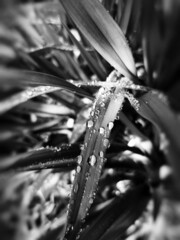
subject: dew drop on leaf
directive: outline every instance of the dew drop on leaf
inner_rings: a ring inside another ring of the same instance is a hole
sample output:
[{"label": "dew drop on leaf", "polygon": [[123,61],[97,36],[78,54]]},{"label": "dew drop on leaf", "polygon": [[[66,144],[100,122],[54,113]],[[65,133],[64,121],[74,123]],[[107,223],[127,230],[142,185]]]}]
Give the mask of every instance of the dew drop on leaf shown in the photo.
[{"label": "dew drop on leaf", "polygon": [[108,129],[111,130],[113,128],[114,124],[113,122],[109,122],[108,125]]},{"label": "dew drop on leaf", "polygon": [[104,156],[103,150],[102,152],[101,150],[99,154],[102,159]]},{"label": "dew drop on leaf", "polygon": [[136,110],[137,111],[138,111],[140,107],[140,103],[139,102],[133,95],[128,92],[126,92],[126,96],[128,99],[130,103]]},{"label": "dew drop on leaf", "polygon": [[93,126],[93,121],[91,120],[90,119],[87,123],[87,127],[90,128]]},{"label": "dew drop on leaf", "polygon": [[80,155],[79,155],[77,160],[78,164],[81,164],[82,160],[82,156]]},{"label": "dew drop on leaf", "polygon": [[100,127],[99,132],[100,134],[104,135],[105,131],[104,127]]},{"label": "dew drop on leaf", "polygon": [[80,173],[81,169],[81,167],[79,166],[77,166],[77,173]]},{"label": "dew drop on leaf", "polygon": [[74,192],[77,193],[79,186],[78,188],[78,184],[77,183],[74,187]]},{"label": "dew drop on leaf", "polygon": [[89,160],[89,164],[92,166],[94,166],[96,163],[96,156],[94,155],[92,155]]},{"label": "dew drop on leaf", "polygon": [[89,204],[92,204],[93,202],[93,200],[92,196],[89,200]]},{"label": "dew drop on leaf", "polygon": [[103,144],[105,148],[108,148],[109,146],[109,141],[106,137],[106,139],[104,139]]},{"label": "dew drop on leaf", "polygon": [[30,90],[29,90],[26,92],[28,96],[32,96],[33,94],[34,93]]}]

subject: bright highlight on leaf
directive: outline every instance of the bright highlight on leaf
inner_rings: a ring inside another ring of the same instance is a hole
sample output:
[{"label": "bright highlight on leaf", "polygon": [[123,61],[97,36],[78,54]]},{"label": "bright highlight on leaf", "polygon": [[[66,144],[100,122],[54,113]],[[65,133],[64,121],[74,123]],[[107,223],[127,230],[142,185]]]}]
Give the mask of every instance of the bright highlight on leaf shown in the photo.
[{"label": "bright highlight on leaf", "polygon": [[60,0],[60,1],[66,10],[77,26],[86,38],[95,49],[116,69],[122,74],[132,79],[136,73],[134,61],[131,52],[124,35],[118,26],[104,8],[98,0],[76,0],[78,1],[70,0]]}]

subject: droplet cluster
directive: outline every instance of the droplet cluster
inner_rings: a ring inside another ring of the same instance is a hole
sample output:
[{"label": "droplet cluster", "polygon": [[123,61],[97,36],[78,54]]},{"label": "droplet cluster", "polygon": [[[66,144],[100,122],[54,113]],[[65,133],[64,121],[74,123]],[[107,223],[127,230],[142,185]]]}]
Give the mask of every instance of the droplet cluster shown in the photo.
[{"label": "droplet cluster", "polygon": [[129,100],[130,104],[134,107],[136,111],[139,111],[140,105],[139,101],[131,94],[132,93],[127,92],[125,93],[125,97]]}]

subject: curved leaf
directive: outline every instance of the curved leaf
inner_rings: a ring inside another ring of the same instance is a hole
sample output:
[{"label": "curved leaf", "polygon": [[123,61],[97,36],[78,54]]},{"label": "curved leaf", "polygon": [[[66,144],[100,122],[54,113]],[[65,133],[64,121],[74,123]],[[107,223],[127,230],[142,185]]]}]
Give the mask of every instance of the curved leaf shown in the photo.
[{"label": "curved leaf", "polygon": [[20,71],[13,69],[0,68],[0,83],[1,83],[18,86],[22,87],[23,86],[39,86],[43,85],[44,86],[48,86],[61,87],[65,89],[73,92],[87,97],[92,98],[92,97],[89,93],[82,89],[77,87],[70,83],[66,81],[65,80],[52,75],[46,74],[41,72],[29,71]]},{"label": "curved leaf", "polygon": [[[87,122],[87,129],[82,150],[80,155],[78,158],[78,163],[76,176],[73,185],[69,207],[68,220],[66,229],[65,238],[69,240],[74,239],[79,233],[82,223],[86,216],[94,200],[97,190],[97,188],[105,158],[104,156],[105,152],[109,145],[109,139],[110,133],[114,125],[114,121],[116,117],[119,110],[122,106],[124,101],[124,96],[122,93],[122,88],[118,86],[115,89],[111,90],[111,88],[106,89],[102,88],[99,91],[89,119]],[[113,71],[107,79],[107,81],[112,82],[117,79],[117,72]]]},{"label": "curved leaf", "polygon": [[99,1],[95,0],[60,0],[60,1],[77,26],[82,32],[96,50],[116,69],[121,73],[127,77],[132,78],[136,73],[134,61],[131,52],[124,36],[122,32],[118,26],[104,8]]}]

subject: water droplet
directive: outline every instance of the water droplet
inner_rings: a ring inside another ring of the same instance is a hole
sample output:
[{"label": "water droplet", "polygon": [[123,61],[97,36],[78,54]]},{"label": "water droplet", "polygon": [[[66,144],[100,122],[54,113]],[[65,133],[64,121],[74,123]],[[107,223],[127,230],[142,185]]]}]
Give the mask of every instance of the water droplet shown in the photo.
[{"label": "water droplet", "polygon": [[82,160],[82,156],[80,155],[79,155],[77,160],[78,164],[81,164]]},{"label": "water droplet", "polygon": [[96,156],[94,155],[92,155],[89,160],[89,164],[92,166],[94,166],[96,163]]},{"label": "water droplet", "polygon": [[105,103],[103,101],[101,104],[102,109],[104,106],[105,108]]},{"label": "water droplet", "polygon": [[93,200],[92,196],[89,200],[89,204],[92,204],[93,202]]},{"label": "water droplet", "polygon": [[172,170],[169,166],[165,165],[161,166],[161,167],[159,171],[159,176],[161,180],[164,180],[172,174]]},{"label": "water droplet", "polygon": [[104,135],[105,131],[104,127],[100,127],[99,132],[100,134]]},{"label": "water droplet", "polygon": [[104,139],[103,143],[104,147],[108,148],[109,146],[109,140],[108,139]]},{"label": "water droplet", "polygon": [[74,225],[68,224],[66,228],[66,233],[72,230],[73,230],[74,227],[72,226]]},{"label": "water droplet", "polygon": [[104,156],[104,152],[102,151],[101,150],[99,154],[102,159]]},{"label": "water droplet", "polygon": [[78,188],[78,184],[77,183],[74,187],[74,192],[77,193],[79,186]]},{"label": "water droplet", "polygon": [[77,173],[80,173],[81,169],[81,167],[79,166],[77,166]]},{"label": "water droplet", "polygon": [[140,107],[140,103],[139,102],[131,93],[127,92],[126,91],[126,96],[128,99],[130,103],[135,109],[137,111],[138,111]]},{"label": "water droplet", "polygon": [[26,90],[28,91],[26,92],[28,96],[32,96],[33,94],[34,93],[30,90]]},{"label": "water droplet", "polygon": [[109,122],[108,125],[108,129],[111,130],[113,128],[114,124],[113,122]]},{"label": "water droplet", "polygon": [[90,128],[93,126],[93,121],[91,120],[90,119],[87,123],[87,127]]},{"label": "water droplet", "polygon": [[76,237],[76,240],[78,240],[80,237],[79,233]]},{"label": "water droplet", "polygon": [[84,147],[83,143],[80,147],[81,151],[85,150],[84,149]]}]

